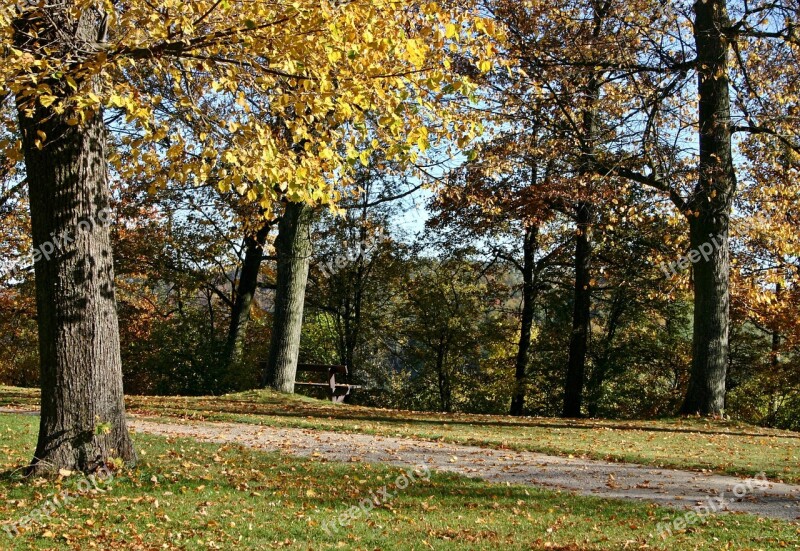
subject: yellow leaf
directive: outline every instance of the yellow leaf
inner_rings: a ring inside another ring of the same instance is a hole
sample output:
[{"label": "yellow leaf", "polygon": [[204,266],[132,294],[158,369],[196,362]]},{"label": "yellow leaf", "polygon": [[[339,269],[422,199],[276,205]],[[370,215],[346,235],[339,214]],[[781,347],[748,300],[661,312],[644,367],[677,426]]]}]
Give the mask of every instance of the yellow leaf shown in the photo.
[{"label": "yellow leaf", "polygon": [[47,107],[51,106],[58,99],[56,96],[44,94],[39,97],[39,101],[42,106]]}]

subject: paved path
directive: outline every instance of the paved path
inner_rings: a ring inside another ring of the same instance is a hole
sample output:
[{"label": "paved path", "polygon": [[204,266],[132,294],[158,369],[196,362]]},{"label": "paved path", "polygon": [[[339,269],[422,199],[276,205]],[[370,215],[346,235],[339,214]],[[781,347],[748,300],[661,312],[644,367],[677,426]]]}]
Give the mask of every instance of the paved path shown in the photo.
[{"label": "paved path", "polygon": [[[129,426],[136,432],[175,437],[186,437],[214,443],[235,443],[252,448],[337,461],[359,461],[391,464],[401,466],[428,466],[431,470],[456,473],[496,483],[507,483],[537,486],[608,498],[650,501],[666,506],[684,508],[705,506],[715,510],[746,513],[787,520],[800,520],[800,486],[740,479],[733,477],[620,463],[550,456],[538,453],[497,450],[455,444],[359,434],[350,434],[289,428],[283,429],[246,424],[227,423],[165,422],[133,415]],[[0,412],[21,412],[0,407]]]}]

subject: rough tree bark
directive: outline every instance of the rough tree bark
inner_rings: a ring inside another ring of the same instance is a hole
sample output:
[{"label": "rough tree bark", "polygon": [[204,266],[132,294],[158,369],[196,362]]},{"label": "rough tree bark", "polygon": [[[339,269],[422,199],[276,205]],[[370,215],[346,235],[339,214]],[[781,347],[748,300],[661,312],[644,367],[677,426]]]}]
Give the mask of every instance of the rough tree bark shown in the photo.
[{"label": "rough tree bark", "polygon": [[279,233],[276,241],[277,265],[277,286],[275,300],[275,310],[269,356],[263,381],[264,385],[284,393],[294,393],[304,309],[305,294],[312,250],[311,229],[313,209],[306,204],[289,202],[279,224]]},{"label": "rough tree bark", "polygon": [[582,201],[577,208],[577,222],[578,234],[576,238],[575,259],[575,279],[573,321],[571,335],[562,414],[563,417],[580,417],[583,399],[586,360],[590,319],[591,297],[591,274],[590,269],[592,249],[591,236],[592,206],[588,203]]},{"label": "rough tree bark", "polygon": [[[41,417],[37,447],[30,471],[34,474],[55,474],[61,469],[92,472],[114,457],[133,465],[137,458],[125,423],[118,323],[116,311],[113,262],[107,218],[109,198],[105,124],[99,109],[81,126],[69,126],[67,116],[38,105],[32,109],[28,97],[21,93],[17,99],[30,200],[33,246],[40,250],[56,250],[36,261],[35,270],[41,377]],[[85,7],[72,14],[75,2],[63,2],[28,10],[16,22],[16,46],[35,55],[79,58],[82,53],[92,51],[105,36],[105,19],[100,11]],[[50,80],[46,82],[58,97],[67,97],[70,88],[62,81]],[[45,135],[43,147],[37,143]]]},{"label": "rough tree bark", "polygon": [[713,252],[694,264],[694,323],[692,368],[686,398],[681,410],[683,414],[717,415],[724,412],[729,348],[730,295],[729,290],[730,267],[729,226],[731,207],[736,188],[736,178],[732,153],[731,115],[728,55],[730,46],[724,32],[730,24],[725,0],[709,0],[696,3],[694,32],[697,51],[699,106],[700,150],[698,183],[689,203],[689,209],[700,215],[689,216],[692,249],[700,251],[711,246]]},{"label": "rough tree bark", "polygon": [[534,304],[536,293],[534,277],[535,267],[535,254],[537,246],[538,232],[538,227],[530,226],[526,228],[523,245],[523,257],[522,272],[523,278],[521,324],[519,341],[515,367],[515,389],[511,404],[510,414],[514,416],[521,416],[524,410],[530,342],[534,316]]}]

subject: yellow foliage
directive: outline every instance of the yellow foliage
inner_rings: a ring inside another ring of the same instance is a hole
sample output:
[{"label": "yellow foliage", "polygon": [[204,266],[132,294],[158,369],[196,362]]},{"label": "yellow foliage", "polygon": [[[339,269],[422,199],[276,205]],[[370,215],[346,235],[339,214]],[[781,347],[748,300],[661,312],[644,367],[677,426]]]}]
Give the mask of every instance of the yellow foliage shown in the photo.
[{"label": "yellow foliage", "polygon": [[[5,0],[0,15],[7,58],[1,70],[5,93],[30,106],[35,101],[78,126],[101,107],[124,113],[126,155],[118,155],[116,170],[124,177],[149,178],[157,189],[172,179],[196,185],[211,179],[221,189],[236,189],[266,205],[280,198],[287,188],[303,200],[328,203],[337,196],[336,187],[347,185],[354,160],[367,160],[373,149],[382,148],[387,159],[403,163],[415,159],[434,143],[469,142],[480,127],[439,101],[445,94],[468,94],[476,88],[463,77],[447,74],[451,47],[477,60],[482,71],[491,67],[493,25],[479,16],[475,0],[450,1],[446,8],[430,2],[304,0],[282,3],[253,0],[167,0],[154,4],[141,0],[119,3],[72,0],[72,17],[84,15],[92,7],[108,10],[109,42],[66,53],[34,43],[17,50],[11,22],[18,16],[11,0]],[[62,7],[32,7],[21,13],[27,24],[37,25],[39,11]],[[13,119],[9,101],[4,119]]]}]

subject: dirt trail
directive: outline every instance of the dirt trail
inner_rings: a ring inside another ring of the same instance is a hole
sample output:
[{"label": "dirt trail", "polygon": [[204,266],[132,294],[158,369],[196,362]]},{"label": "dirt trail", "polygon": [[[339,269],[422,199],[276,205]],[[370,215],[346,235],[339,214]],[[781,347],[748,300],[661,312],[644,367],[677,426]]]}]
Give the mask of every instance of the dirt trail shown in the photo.
[{"label": "dirt trail", "polygon": [[[289,428],[285,429],[233,423],[166,422],[133,415],[129,423],[135,432],[175,437],[186,437],[214,443],[234,443],[264,451],[278,451],[299,456],[321,458],[333,461],[362,461],[407,466],[427,465],[431,470],[456,473],[492,482],[528,485],[568,491],[583,495],[655,502],[661,505],[686,509],[704,505],[716,510],[745,513],[786,520],[800,520],[800,486],[740,479],[733,477],[620,463],[550,456],[538,453],[498,450],[446,443],[359,434],[350,434]],[[0,407],[0,412],[21,412]]]}]

